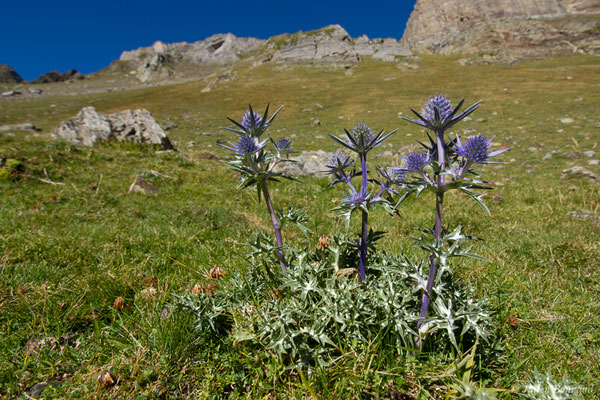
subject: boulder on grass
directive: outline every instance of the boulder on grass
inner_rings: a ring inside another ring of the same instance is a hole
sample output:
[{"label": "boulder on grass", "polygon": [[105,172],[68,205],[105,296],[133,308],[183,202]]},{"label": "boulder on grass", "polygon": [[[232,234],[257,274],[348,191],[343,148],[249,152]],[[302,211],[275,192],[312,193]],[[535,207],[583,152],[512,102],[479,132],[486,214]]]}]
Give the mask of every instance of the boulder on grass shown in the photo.
[{"label": "boulder on grass", "polygon": [[144,109],[126,110],[111,114],[104,114],[98,111],[93,107],[84,107],[73,119],[62,121],[57,129],[53,134],[54,137],[68,140],[72,142],[89,146],[93,145],[99,140],[131,141],[137,143],[148,143],[160,145],[165,149],[174,149],[165,133],[148,111]]}]

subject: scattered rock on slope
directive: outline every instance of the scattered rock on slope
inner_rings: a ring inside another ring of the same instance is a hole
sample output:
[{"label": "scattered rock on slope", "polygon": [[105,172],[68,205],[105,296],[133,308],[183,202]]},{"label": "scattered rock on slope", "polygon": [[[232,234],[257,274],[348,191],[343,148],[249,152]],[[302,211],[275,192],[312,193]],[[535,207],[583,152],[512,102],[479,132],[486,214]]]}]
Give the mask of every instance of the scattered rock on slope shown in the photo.
[{"label": "scattered rock on slope", "polygon": [[600,182],[600,176],[585,168],[580,166],[574,166],[563,170],[563,177],[570,177],[585,178],[593,182]]},{"label": "scattered rock on slope", "polygon": [[329,158],[329,153],[322,150],[317,150],[315,151],[307,151],[295,156],[289,158],[295,162],[289,162],[281,163],[276,167],[277,172],[282,172],[291,176],[325,176],[326,164]]},{"label": "scattered rock on slope", "polygon": [[19,83],[23,82],[23,80],[21,76],[11,67],[7,65],[1,64],[0,65],[0,83]]},{"label": "scattered rock on slope", "polygon": [[53,135],[58,138],[66,139],[72,142],[90,146],[99,140],[133,141],[131,142],[159,144],[165,149],[172,149],[173,147],[165,133],[148,111],[144,109],[132,110],[127,110],[111,114],[104,114],[98,111],[93,107],[85,107],[72,119],[61,122]]}]

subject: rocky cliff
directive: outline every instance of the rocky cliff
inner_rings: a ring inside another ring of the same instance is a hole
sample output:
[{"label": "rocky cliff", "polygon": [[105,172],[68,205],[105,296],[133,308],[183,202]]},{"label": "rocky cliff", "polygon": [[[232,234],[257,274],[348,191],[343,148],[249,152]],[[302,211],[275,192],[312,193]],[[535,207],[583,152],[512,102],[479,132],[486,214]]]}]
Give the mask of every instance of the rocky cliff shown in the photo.
[{"label": "rocky cliff", "polygon": [[600,54],[600,0],[474,0],[470,1],[454,0],[418,0],[407,24],[401,43],[413,50],[421,52],[449,54],[456,53],[496,53],[519,58],[578,53]]},{"label": "rocky cliff", "polygon": [[352,64],[360,61],[361,57],[367,56],[386,61],[394,61],[398,57],[405,57],[413,54],[395,39],[370,39],[364,35],[354,40],[340,25],[331,25],[318,30],[279,35],[266,40],[254,38],[240,38],[230,33],[214,35],[206,39],[192,43],[185,42],[168,44],[158,41],[153,46],[122,52],[119,61],[129,69],[143,82],[151,80],[167,79],[179,74],[206,74],[212,72],[214,68],[248,58],[257,64],[268,62],[285,63],[332,64]]}]

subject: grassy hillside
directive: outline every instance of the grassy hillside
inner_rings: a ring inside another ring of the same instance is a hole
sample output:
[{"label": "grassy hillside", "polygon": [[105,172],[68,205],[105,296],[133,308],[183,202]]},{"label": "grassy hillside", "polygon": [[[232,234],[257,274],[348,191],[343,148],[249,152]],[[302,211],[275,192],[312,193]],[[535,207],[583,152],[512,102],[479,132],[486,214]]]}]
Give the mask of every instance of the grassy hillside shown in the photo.
[{"label": "grassy hillside", "polygon": [[[471,120],[456,126],[455,133],[468,135],[478,131],[513,149],[502,157],[508,164],[487,167],[484,176],[494,184],[496,195],[487,199],[492,216],[454,194],[445,213],[448,224],[468,226],[468,233],[485,239],[475,249],[492,262],[461,261],[457,266],[460,278],[491,298],[503,353],[484,380],[486,384],[507,390],[500,395],[508,397],[536,369],[559,378],[564,374],[585,387],[584,398],[600,397],[600,305],[600,224],[568,217],[567,211],[600,212],[600,182],[561,176],[563,169],[579,164],[600,175],[600,165],[589,165],[582,151],[593,150],[600,159],[600,96],[600,63],[598,58],[582,56],[524,63],[516,66],[458,66],[454,57],[422,56],[420,69],[405,71],[392,64],[366,60],[351,69],[330,71],[311,67],[281,67],[268,63],[255,67],[245,62],[233,67],[234,80],[219,82],[207,93],[205,81],[116,92],[60,96],[0,99],[0,125],[32,121],[43,132],[0,132],[0,156],[21,161],[28,176],[48,177],[65,185],[51,185],[32,178],[0,181],[0,374],[0,396],[17,397],[41,381],[63,382],[44,391],[50,397],[87,398],[174,398],[237,397],[247,392],[251,398],[393,396],[402,391],[425,397],[447,392],[452,378],[438,366],[401,365],[397,371],[380,371],[356,364],[356,369],[332,371],[311,383],[266,364],[262,372],[245,372],[240,366],[249,361],[239,354],[224,354],[218,342],[211,346],[189,327],[191,317],[161,318],[176,294],[189,293],[214,265],[231,273],[244,267],[245,244],[258,229],[270,233],[268,214],[252,192],[235,190],[237,179],[216,157],[227,157],[215,140],[233,138],[219,126],[227,125],[226,117],[239,118],[250,103],[259,111],[267,102],[285,107],[270,130],[273,137],[291,137],[297,150],[336,149],[328,134],[339,134],[362,119],[377,129],[399,130],[388,142],[392,151],[425,139],[425,133],[401,119],[435,93],[443,93],[456,102],[464,97],[469,104],[484,99]],[[51,130],[89,104],[106,113],[131,108],[147,108],[160,123],[172,122],[179,126],[168,134],[182,154],[158,153],[151,147],[127,144],[103,144],[87,149],[51,139]],[[344,228],[329,210],[343,194],[340,189],[323,189],[328,180],[308,177],[303,184],[279,183],[272,197],[278,205],[305,207],[311,218],[311,247],[321,235],[332,235]],[[373,227],[389,232],[383,241],[386,251],[421,256],[408,238],[432,224],[433,197],[420,201],[408,200],[396,218],[374,213]],[[141,173],[161,189],[156,197],[127,193],[129,184]],[[119,382],[105,390],[96,382],[99,375],[110,370]],[[285,241],[300,247],[306,241],[300,233],[285,231]],[[122,295],[126,307],[116,311],[112,302]],[[398,160],[385,158],[376,160],[385,166]],[[393,379],[401,389],[385,386]],[[145,298],[151,286],[157,293]],[[167,176],[153,176],[151,170]]]}]

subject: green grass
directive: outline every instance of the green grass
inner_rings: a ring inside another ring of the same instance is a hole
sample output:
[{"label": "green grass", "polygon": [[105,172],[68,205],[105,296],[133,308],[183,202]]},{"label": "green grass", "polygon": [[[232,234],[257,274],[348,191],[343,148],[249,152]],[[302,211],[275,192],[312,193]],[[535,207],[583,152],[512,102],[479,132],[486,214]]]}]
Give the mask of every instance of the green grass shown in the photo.
[{"label": "green grass", "polygon": [[[225,158],[226,152],[214,143],[231,137],[218,127],[226,124],[225,116],[240,116],[250,101],[259,111],[266,102],[285,106],[271,129],[271,135],[292,137],[296,149],[336,149],[328,134],[338,134],[363,119],[376,128],[399,129],[390,142],[392,150],[425,138],[421,130],[401,120],[397,112],[407,116],[430,95],[441,91],[456,101],[464,97],[467,103],[485,100],[471,121],[457,125],[455,133],[481,132],[513,150],[503,155],[508,165],[486,167],[484,173],[503,200],[489,202],[491,217],[460,196],[450,196],[445,214],[449,225],[463,224],[468,233],[486,239],[475,248],[492,263],[465,261],[456,266],[460,277],[491,297],[504,350],[491,384],[511,391],[535,369],[569,377],[587,388],[586,399],[600,395],[600,307],[597,301],[600,290],[599,225],[567,217],[567,211],[600,212],[600,184],[561,176],[564,168],[579,164],[599,174],[600,169],[565,154],[599,149],[600,69],[598,58],[585,56],[528,62],[514,66],[458,66],[455,57],[422,56],[422,66],[415,71],[402,71],[393,64],[365,60],[351,69],[352,74],[306,67],[282,69],[268,63],[251,69],[249,61],[233,68],[237,78],[203,93],[204,81],[118,92],[82,95],[0,100],[0,124],[32,122],[43,132],[0,132],[0,156],[21,161],[27,173],[65,183],[56,187],[31,178],[0,182],[0,373],[0,394],[13,399],[41,380],[65,383],[45,392],[49,398],[130,398],[134,397],[205,398],[249,393],[249,397],[368,397],[406,391],[426,397],[420,383],[439,373],[439,365],[399,365],[395,371],[376,371],[364,355],[349,356],[337,369],[321,372],[309,380],[285,371],[274,360],[253,359],[191,331],[185,314],[162,320],[161,314],[172,302],[172,294],[189,293],[212,266],[218,265],[230,272],[244,268],[245,244],[258,229],[270,232],[268,215],[253,193],[235,191],[236,179],[219,161],[207,159],[209,153]],[[89,104],[104,112],[144,107],[161,122],[170,120],[179,126],[169,135],[184,155],[156,154],[153,148],[124,144],[102,144],[93,148],[83,148],[52,140],[50,130]],[[303,185],[283,183],[272,193],[277,206],[305,206],[311,217],[311,242],[344,229],[329,210],[342,195],[341,189],[324,189],[326,179],[308,178]],[[387,251],[421,256],[409,239],[420,228],[431,226],[433,199],[425,195],[420,201],[408,200],[395,220],[377,212],[372,219],[374,227],[389,232],[383,243]],[[151,169],[173,178],[151,178],[161,191],[154,197],[126,192],[135,175]],[[98,375],[109,370],[119,379],[117,385],[103,390],[96,382]],[[26,354],[25,346],[33,338],[61,338]],[[305,238],[297,232],[285,231],[285,242],[302,247]],[[147,301],[139,292],[152,285],[158,292]],[[118,295],[125,298],[125,308],[117,311],[111,306]],[[541,158],[553,149],[556,153],[548,161]],[[440,382],[440,392],[447,392],[447,382]],[[575,120],[570,124],[560,123],[565,116]],[[509,324],[509,317],[517,317],[516,327]],[[210,131],[215,137],[196,134]]]}]

